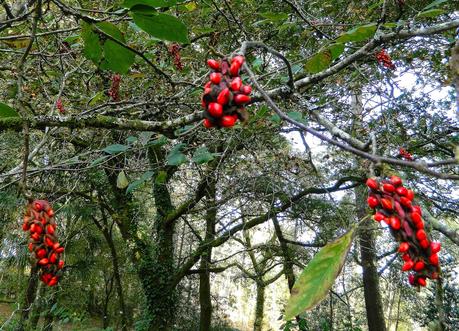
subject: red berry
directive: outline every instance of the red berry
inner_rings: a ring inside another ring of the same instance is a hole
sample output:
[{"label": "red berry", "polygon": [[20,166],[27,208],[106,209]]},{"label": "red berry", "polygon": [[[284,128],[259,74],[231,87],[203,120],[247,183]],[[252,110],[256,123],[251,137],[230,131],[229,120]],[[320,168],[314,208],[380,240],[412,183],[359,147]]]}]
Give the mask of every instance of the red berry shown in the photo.
[{"label": "red berry", "polygon": [[249,102],[250,102],[251,99],[250,96],[249,96],[242,94],[237,94],[239,95],[235,95],[233,101],[234,99],[234,103],[238,105],[245,104]]},{"label": "red berry", "polygon": [[437,253],[441,250],[441,243],[437,242],[431,242],[430,245],[431,252],[432,254]]},{"label": "red berry", "polygon": [[438,279],[439,275],[437,272],[432,272],[430,276],[431,279]]},{"label": "red berry", "polygon": [[239,91],[241,89],[242,85],[242,79],[240,77],[236,77],[231,81],[230,86],[233,91]]},{"label": "red berry", "polygon": [[28,222],[24,222],[22,226],[23,231],[28,231],[30,228],[30,226]]},{"label": "red berry", "polygon": [[46,255],[46,250],[44,249],[39,249],[36,254],[37,258],[40,259],[44,258]]},{"label": "red berry", "polygon": [[211,69],[218,70],[220,69],[220,62],[216,60],[210,59],[208,59],[207,62],[207,64]]},{"label": "red berry", "polygon": [[374,190],[378,190],[379,189],[379,185],[377,181],[376,180],[372,178],[368,178],[366,182],[366,185],[370,188]]},{"label": "red berry", "polygon": [[437,254],[435,254],[437,253],[433,254],[429,257],[429,261],[432,265],[437,266],[438,266],[439,262],[439,259]]},{"label": "red berry", "polygon": [[411,270],[414,266],[414,262],[410,260],[408,261],[406,261],[402,267],[402,271],[406,271]]},{"label": "red berry", "polygon": [[64,265],[64,261],[62,260],[61,259],[58,263],[58,269],[62,269]]},{"label": "red berry", "polygon": [[55,276],[51,278],[47,284],[47,285],[51,287],[51,286],[55,286],[58,282],[58,278],[59,277]]},{"label": "red berry", "polygon": [[31,236],[31,238],[35,241],[39,241],[40,239],[40,235],[37,233],[33,233]]},{"label": "red berry", "polygon": [[221,104],[213,102],[214,103],[210,103],[208,109],[210,115],[214,117],[221,117],[223,113],[223,108]]},{"label": "red berry", "polygon": [[234,57],[233,58],[231,62],[232,64],[235,63],[239,64],[240,67],[244,62],[245,60],[243,56],[239,55],[238,55]]},{"label": "red berry", "polygon": [[52,253],[49,259],[49,261],[51,264],[55,264],[57,261],[57,257],[55,253]]},{"label": "red berry", "polygon": [[414,198],[414,191],[410,190],[407,190],[406,198],[408,198],[411,202]]},{"label": "red berry", "polygon": [[235,77],[239,75],[239,71],[241,66],[241,64],[235,62],[231,64],[229,71],[232,77]]},{"label": "red berry", "polygon": [[381,204],[384,209],[391,210],[393,209],[392,201],[388,198],[382,198],[381,200]]},{"label": "red berry", "polygon": [[403,253],[402,258],[406,263],[406,261],[410,261],[411,259],[410,255],[408,254],[404,254]]},{"label": "red berry", "polygon": [[210,81],[208,82],[204,85],[204,87],[205,89],[210,88],[211,88],[211,86],[212,82]]},{"label": "red berry", "polygon": [[252,87],[249,85],[245,85],[241,88],[241,92],[246,95],[249,95],[252,91]]},{"label": "red berry", "polygon": [[415,224],[416,228],[419,229],[424,229],[424,225],[423,221],[421,221],[416,223]]},{"label": "red berry", "polygon": [[237,119],[238,118],[230,115],[226,115],[222,117],[220,121],[220,125],[224,127],[231,127],[235,125]]},{"label": "red berry", "polygon": [[387,184],[383,184],[383,190],[386,192],[391,193],[395,191],[395,187],[391,184],[385,183]]},{"label": "red berry", "polygon": [[221,82],[222,77],[220,73],[211,73],[210,76],[210,80],[212,83],[217,85],[218,84]]},{"label": "red berry", "polygon": [[418,261],[414,266],[414,270],[419,272],[420,271],[424,269],[425,267],[425,263],[422,261]]},{"label": "red berry", "polygon": [[414,285],[415,283],[415,276],[413,274],[409,274],[408,276],[408,280],[410,284],[410,285]]},{"label": "red berry", "polygon": [[379,212],[377,212],[373,217],[374,220],[378,222],[379,222],[383,221],[386,217],[385,215]]},{"label": "red berry", "polygon": [[44,258],[40,260],[39,259],[38,264],[43,266],[48,264],[49,262],[50,261],[46,258]]},{"label": "red berry", "polygon": [[51,209],[50,208],[47,212],[47,214],[49,217],[53,217],[54,215],[54,211]]},{"label": "red berry", "polygon": [[420,245],[423,249],[427,249],[429,246],[429,241],[426,239],[420,241]]},{"label": "red berry", "polygon": [[411,201],[406,197],[402,196],[401,198],[400,196],[400,202],[403,206],[407,208],[411,208]]},{"label": "red berry", "polygon": [[212,128],[213,126],[212,122],[208,119],[206,118],[205,118],[203,123],[206,128]]},{"label": "red berry", "polygon": [[46,230],[48,234],[53,235],[55,231],[54,227],[52,225],[48,225],[46,228]]},{"label": "red berry", "polygon": [[396,186],[398,186],[402,185],[402,181],[400,177],[396,176],[392,176],[390,179],[391,183]]},{"label": "red berry", "polygon": [[64,247],[60,247],[56,249],[55,252],[59,254],[63,252],[64,251]]},{"label": "red berry", "polygon": [[222,105],[224,105],[228,103],[229,101],[231,92],[230,91],[228,88],[224,88],[219,94],[217,98],[217,102]]},{"label": "red berry", "polygon": [[34,205],[34,209],[39,212],[41,211],[43,207],[41,203],[37,202],[35,202]]},{"label": "red berry", "polygon": [[46,237],[45,236],[45,240],[44,240],[46,245],[50,247],[53,247],[54,243],[50,238]]},{"label": "red berry", "polygon": [[395,230],[399,230],[401,227],[401,223],[399,219],[397,217],[393,216],[391,217],[390,218],[390,226]]},{"label": "red berry", "polygon": [[412,212],[410,215],[410,216],[412,220],[415,224],[423,221],[422,220],[422,219],[420,214],[416,212]]},{"label": "red berry", "polygon": [[416,232],[416,238],[420,241],[425,240],[427,237],[425,231],[422,229],[421,229]]},{"label": "red berry", "polygon": [[54,243],[52,247],[54,249],[52,250],[57,250],[60,246],[61,245],[57,242],[55,243]]},{"label": "red berry", "polygon": [[375,197],[371,196],[369,198],[368,196],[367,202],[369,207],[373,209],[377,207],[379,204],[378,200]]},{"label": "red berry", "polygon": [[417,281],[420,286],[425,287],[427,284],[426,279],[422,277],[419,277]]},{"label": "red berry", "polygon": [[33,243],[29,243],[28,245],[28,249],[31,253],[32,252],[34,248],[34,244]]},{"label": "red berry", "polygon": [[400,253],[404,253],[408,251],[410,246],[409,243],[405,242],[401,242],[398,250]]},{"label": "red berry", "polygon": [[407,189],[405,187],[401,186],[397,188],[396,189],[396,193],[400,195],[401,196],[405,196],[407,193]]}]

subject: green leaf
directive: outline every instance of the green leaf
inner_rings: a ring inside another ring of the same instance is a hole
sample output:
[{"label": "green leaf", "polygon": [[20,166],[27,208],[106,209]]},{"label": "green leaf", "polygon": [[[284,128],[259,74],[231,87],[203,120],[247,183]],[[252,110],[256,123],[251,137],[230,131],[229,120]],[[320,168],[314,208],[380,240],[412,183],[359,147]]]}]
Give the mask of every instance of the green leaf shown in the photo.
[{"label": "green leaf", "polygon": [[7,105],[3,103],[0,103],[0,118],[17,117],[19,117],[19,114],[14,109]]},{"label": "green leaf", "polygon": [[281,119],[279,115],[277,114],[275,114],[271,116],[270,119],[273,122],[277,124],[279,124],[281,121]]},{"label": "green leaf", "polygon": [[331,55],[331,59],[332,61],[338,58],[344,51],[344,44],[340,43],[334,43],[329,46],[328,45],[328,50],[330,50]]},{"label": "green leaf", "polygon": [[445,13],[447,11],[440,9],[429,9],[431,10],[424,11],[418,14],[417,17],[433,18]]},{"label": "green leaf", "polygon": [[353,42],[357,42],[365,40],[373,36],[376,31],[377,27],[376,23],[370,23],[370,24],[359,26],[348,31],[344,33],[339,37],[335,40],[340,43]]},{"label": "green leaf", "polygon": [[98,66],[102,57],[103,49],[102,49],[98,34],[95,33],[92,28],[92,25],[82,21],[82,31],[81,36],[84,42],[84,46],[83,53],[85,57],[92,61]]},{"label": "green leaf", "polygon": [[129,182],[124,171],[122,171],[118,174],[117,179],[117,187],[121,189],[122,189],[126,188],[129,184]]},{"label": "green leaf", "polygon": [[296,122],[301,122],[303,120],[303,116],[302,113],[294,111],[290,112],[289,113],[288,111],[287,116],[293,120],[298,121]]},{"label": "green leaf", "polygon": [[119,144],[112,144],[114,145],[110,145],[104,148],[103,151],[109,154],[116,154],[124,152],[128,150],[129,148],[130,147],[125,145]]},{"label": "green leaf", "polygon": [[314,307],[322,301],[332,286],[336,278],[339,274],[344,264],[347,255],[350,249],[354,235],[355,227],[348,233],[323,247],[308,264],[302,273],[292,289],[290,297],[285,310],[285,319],[289,320],[301,313]]},{"label": "green leaf", "polygon": [[[112,40],[106,40],[103,46],[104,58],[100,65],[101,69],[107,69],[124,74],[127,73],[130,67],[133,63],[135,59],[135,54],[128,49]],[[125,39],[123,35],[119,29],[113,24],[108,22],[102,22],[95,25],[105,33],[109,35],[113,38],[120,42],[125,43]]]},{"label": "green leaf", "polygon": [[175,145],[171,150],[167,156],[167,165],[176,166],[178,166],[186,162],[187,160],[185,156],[181,151],[186,145],[184,143],[180,143],[180,144]]},{"label": "green leaf", "polygon": [[126,138],[126,141],[130,144],[135,144],[133,143],[137,142],[138,138],[134,136],[130,136]]},{"label": "green leaf", "polygon": [[161,8],[174,6],[177,2],[177,0],[125,0],[122,5],[124,8],[128,8],[130,9],[135,6],[138,5],[144,5],[156,8]]},{"label": "green leaf", "polygon": [[136,180],[132,182],[131,182],[127,188],[126,191],[127,194],[132,192],[133,191],[138,188],[146,182],[141,180]]},{"label": "green leaf", "polygon": [[162,184],[166,182],[167,178],[167,172],[165,171],[160,171],[156,177],[155,180],[155,184]]},{"label": "green leaf", "polygon": [[332,61],[332,55],[331,51],[327,49],[319,52],[309,59],[305,64],[305,69],[310,73],[317,73],[329,67],[329,66]]},{"label": "green leaf", "polygon": [[133,11],[132,16],[135,23],[138,26],[143,30],[148,33],[152,36],[161,40],[176,41],[176,42],[187,43],[189,42],[188,38],[188,34],[187,27],[180,20],[173,16],[161,13],[156,15],[146,15],[143,13]]},{"label": "green leaf", "polygon": [[423,11],[424,10],[427,10],[438,6],[439,5],[444,3],[448,1],[449,0],[437,0],[424,7]]},{"label": "green leaf", "polygon": [[140,180],[146,181],[150,179],[154,174],[154,172],[150,171],[145,172],[141,177]]},{"label": "green leaf", "polygon": [[198,164],[203,164],[209,162],[214,159],[214,155],[208,151],[207,147],[204,146],[204,147],[197,148],[192,158],[192,161]]}]

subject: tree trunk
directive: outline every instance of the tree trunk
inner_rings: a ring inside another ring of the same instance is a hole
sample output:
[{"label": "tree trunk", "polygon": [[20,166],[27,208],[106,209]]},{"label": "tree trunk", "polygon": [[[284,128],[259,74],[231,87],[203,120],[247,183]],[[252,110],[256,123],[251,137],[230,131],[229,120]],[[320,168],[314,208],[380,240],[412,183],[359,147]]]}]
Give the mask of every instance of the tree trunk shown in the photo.
[{"label": "tree trunk", "polygon": [[[361,260],[363,272],[363,279],[365,303],[366,308],[367,322],[369,331],[386,331],[381,295],[379,288],[379,277],[375,263],[376,259],[374,239],[373,223],[369,222],[365,222],[359,231]],[[358,218],[361,219],[367,215],[366,204],[366,191],[365,187],[357,187],[355,190],[357,214]]]},{"label": "tree trunk", "polygon": [[257,288],[256,299],[255,318],[253,331],[262,331],[264,312],[265,290],[265,285],[261,282],[257,281],[256,286]]},{"label": "tree trunk", "polygon": [[43,298],[43,293],[45,292],[45,288],[42,284],[38,284],[37,297],[33,305],[30,318],[29,321],[29,325],[31,330],[36,330],[38,324],[44,301]]},{"label": "tree trunk", "polygon": [[17,331],[23,331],[31,309],[36,297],[37,290],[38,284],[38,267],[35,266],[31,268],[31,270],[29,278],[27,290],[21,310],[21,315],[20,320],[16,328]]},{"label": "tree trunk", "polygon": [[273,215],[272,220],[274,225],[275,231],[277,237],[282,251],[283,259],[283,266],[286,279],[287,278],[288,285],[290,292],[293,287],[295,282],[295,277],[293,269],[293,263],[291,255],[288,247],[286,242],[285,242],[283,234],[276,215]]},{"label": "tree trunk", "polygon": [[[200,305],[200,331],[209,331],[211,327],[212,309],[210,279],[210,273],[208,270],[211,264],[212,247],[210,245],[205,252],[201,255],[200,269],[204,269],[207,271],[200,274],[200,285],[199,289]],[[206,193],[206,198],[208,206],[206,213],[206,228],[205,241],[208,242],[214,238],[215,234],[215,227],[217,210],[215,204],[215,183],[214,181],[210,183]]]},{"label": "tree trunk", "polygon": [[43,331],[52,331],[53,327],[54,314],[51,311],[52,307],[56,304],[57,300],[57,297],[55,288],[52,288],[47,312],[45,316],[44,323]]}]

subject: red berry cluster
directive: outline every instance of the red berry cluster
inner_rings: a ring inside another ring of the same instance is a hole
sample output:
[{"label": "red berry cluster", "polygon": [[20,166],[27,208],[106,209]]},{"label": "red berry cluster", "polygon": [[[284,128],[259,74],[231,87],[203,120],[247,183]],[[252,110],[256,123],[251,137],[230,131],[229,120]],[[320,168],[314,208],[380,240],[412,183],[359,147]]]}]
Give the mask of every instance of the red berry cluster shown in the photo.
[{"label": "red berry cluster", "polygon": [[174,43],[170,45],[169,44],[168,50],[169,54],[173,57],[174,66],[175,66],[177,70],[181,71],[184,67],[182,61],[181,63],[181,58],[180,51],[181,47],[179,44],[175,43]]},{"label": "red berry cluster", "polygon": [[413,161],[413,158],[411,154],[403,148],[400,148],[399,151],[399,155],[403,158],[409,161]]},{"label": "red berry cluster", "polygon": [[400,178],[393,175],[390,179],[379,182],[374,179],[370,178],[366,181],[366,185],[370,188],[369,196],[367,200],[369,207],[376,210],[373,219],[379,222],[383,221],[390,226],[391,232],[395,239],[400,243],[398,251],[402,256],[404,263],[402,270],[407,271],[414,270],[408,277],[409,283],[413,286],[426,286],[426,278],[437,279],[440,271],[439,266],[439,259],[437,254],[441,248],[441,244],[437,242],[431,242],[428,237],[424,229],[424,225],[421,208],[412,204],[414,197],[414,192],[404,187]]},{"label": "red berry cluster", "polygon": [[392,61],[390,55],[386,52],[387,51],[383,49],[375,55],[378,62],[379,63],[383,64],[383,66],[389,69],[394,70],[395,70],[396,66],[395,65]]},{"label": "red berry cluster", "polygon": [[65,248],[59,244],[55,235],[56,225],[54,218],[54,212],[49,203],[44,200],[36,200],[28,204],[25,214],[22,229],[25,231],[30,231],[30,238],[28,248],[34,261],[40,268],[40,279],[49,286],[55,286],[58,282],[64,263],[60,258]]},{"label": "red berry cluster", "polygon": [[209,59],[206,64],[214,71],[210,75],[210,81],[204,87],[204,94],[202,100],[202,106],[206,109],[204,113],[204,125],[206,128],[217,127],[233,127],[238,119],[245,120],[245,113],[244,106],[251,101],[250,94],[252,91],[251,85],[243,85],[242,79],[239,75],[240,69],[244,61],[244,57],[239,55],[232,58],[231,63],[224,59],[220,61]]},{"label": "red berry cluster", "polygon": [[120,101],[120,92],[119,94],[121,78],[120,74],[114,74],[112,77],[112,82],[111,87],[108,92],[108,94],[112,99],[112,100],[116,102]]},{"label": "red berry cluster", "polygon": [[62,98],[59,98],[56,103],[56,107],[61,114],[65,112],[65,111],[62,100],[60,99]]}]

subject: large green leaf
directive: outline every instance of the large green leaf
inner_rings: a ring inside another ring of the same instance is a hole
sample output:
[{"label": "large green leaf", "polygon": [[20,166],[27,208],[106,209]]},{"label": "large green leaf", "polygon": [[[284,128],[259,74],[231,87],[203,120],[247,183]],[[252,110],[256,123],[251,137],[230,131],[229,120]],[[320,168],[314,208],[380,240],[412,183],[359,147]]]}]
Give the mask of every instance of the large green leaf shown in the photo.
[{"label": "large green leaf", "polygon": [[365,40],[373,36],[376,31],[377,27],[376,23],[370,23],[370,24],[359,26],[348,31],[344,33],[339,37],[338,37],[336,41],[340,43],[353,42],[357,42]]},{"label": "large green leaf", "polygon": [[424,6],[424,10],[427,10],[438,6],[444,3],[449,1],[447,0],[438,0],[434,1],[425,7]]},{"label": "large green leaf", "polygon": [[0,118],[13,117],[19,117],[19,114],[14,109],[7,105],[3,103],[0,103]]},{"label": "large green leaf", "polygon": [[135,23],[138,26],[143,30],[148,33],[152,36],[161,40],[176,41],[176,42],[187,43],[189,42],[188,38],[188,34],[187,27],[180,20],[173,16],[165,14],[146,15],[143,13],[133,11],[132,16]]},{"label": "large green leaf", "polygon": [[289,320],[301,313],[314,307],[322,301],[332,286],[336,278],[339,274],[344,264],[347,255],[350,249],[354,235],[355,227],[348,233],[323,247],[314,257],[305,268],[292,289],[290,298],[285,309],[285,319]]},{"label": "large green leaf", "polygon": [[121,189],[122,189],[126,188],[129,184],[129,182],[124,171],[122,171],[118,174],[117,181],[117,187]]},{"label": "large green leaf", "polygon": [[433,18],[443,14],[447,11],[440,9],[431,9],[422,12],[417,15],[417,17]]},{"label": "large green leaf", "polygon": [[305,64],[305,69],[310,73],[317,73],[329,67],[329,66],[332,61],[332,55],[331,51],[327,49],[328,50],[325,50],[321,51],[310,58]]},{"label": "large green leaf", "polygon": [[127,195],[129,193],[130,193],[141,186],[147,181],[154,175],[154,172],[150,171],[147,171],[138,179],[129,184],[129,185],[126,190]]},{"label": "large green leaf", "polygon": [[82,37],[84,41],[84,55],[102,69],[106,69],[125,74],[133,63],[135,58],[135,54],[125,47],[114,41],[106,38],[102,38],[96,29],[100,30],[114,39],[122,43],[126,43],[124,36],[118,28],[114,24],[107,22],[101,22],[94,25],[85,23],[82,23]]},{"label": "large green leaf", "polygon": [[144,5],[156,8],[170,7],[176,4],[178,0],[125,0],[122,5],[124,8],[128,8],[130,9],[135,6],[138,5]]}]

